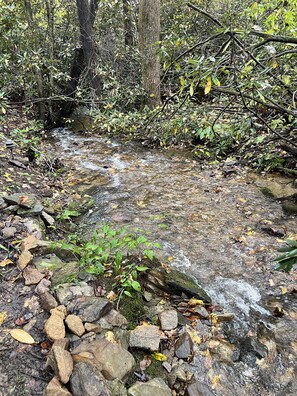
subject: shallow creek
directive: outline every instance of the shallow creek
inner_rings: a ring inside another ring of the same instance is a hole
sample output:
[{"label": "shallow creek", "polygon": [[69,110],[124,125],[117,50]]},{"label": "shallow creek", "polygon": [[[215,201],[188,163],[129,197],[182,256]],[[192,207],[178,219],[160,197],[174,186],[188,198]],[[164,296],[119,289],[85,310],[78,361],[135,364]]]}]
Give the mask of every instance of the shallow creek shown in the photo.
[{"label": "shallow creek", "polygon": [[[270,184],[272,177],[256,175],[241,168],[226,176],[221,168],[206,168],[183,153],[145,149],[137,145],[98,138],[89,138],[74,134],[66,129],[59,128],[53,131],[57,151],[66,164],[76,170],[74,179],[69,181],[78,193],[92,195],[95,200],[95,208],[84,216],[83,222],[91,228],[107,220],[118,226],[127,225],[143,230],[151,240],[161,243],[160,259],[165,261],[196,278],[212,298],[214,303],[223,307],[224,311],[235,313],[235,319],[223,325],[225,339],[220,343],[214,343],[210,353],[202,348],[198,349],[192,364],[198,378],[214,386],[214,393],[221,396],[238,395],[296,395],[297,313],[296,294],[286,293],[295,282],[294,276],[274,271],[275,246],[279,244],[278,238],[262,229],[269,227],[283,231],[287,236],[297,233],[296,218],[284,215],[280,203],[263,195],[259,188]],[[277,182],[285,188],[291,181],[278,177]],[[277,318],[280,307],[282,316]]]}]

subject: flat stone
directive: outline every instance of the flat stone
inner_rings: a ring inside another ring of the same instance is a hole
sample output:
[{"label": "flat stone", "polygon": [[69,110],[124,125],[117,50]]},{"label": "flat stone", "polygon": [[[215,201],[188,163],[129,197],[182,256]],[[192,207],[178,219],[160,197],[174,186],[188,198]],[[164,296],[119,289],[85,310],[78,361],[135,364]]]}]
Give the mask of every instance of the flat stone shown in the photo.
[{"label": "flat stone", "polygon": [[23,276],[25,280],[25,285],[28,285],[37,284],[43,279],[45,275],[43,274],[38,270],[34,268],[28,267],[26,267],[23,271]]},{"label": "flat stone", "polygon": [[17,231],[18,230],[14,227],[4,227],[2,230],[2,234],[5,240],[6,239],[13,238],[15,234]]},{"label": "flat stone", "polygon": [[54,297],[49,291],[46,291],[40,294],[39,293],[40,301],[42,308],[48,312],[50,312],[50,310],[56,308],[58,305],[58,303]]},{"label": "flat stone", "polygon": [[113,396],[107,387],[107,382],[96,365],[94,365],[90,362],[80,362],[76,364],[70,380],[70,385],[73,396]]},{"label": "flat stone", "polygon": [[17,205],[13,205],[11,206],[7,206],[2,208],[2,212],[6,214],[11,214],[16,213],[19,208],[19,206]]},{"label": "flat stone", "polygon": [[75,261],[70,261],[72,262],[63,262],[55,268],[52,270],[53,274],[51,278],[52,284],[52,286],[55,286],[64,283],[68,281],[70,276],[73,280],[73,277],[77,277],[77,276],[79,272],[79,262]]},{"label": "flat stone", "polygon": [[24,250],[19,257],[18,261],[18,265],[21,270],[24,270],[26,266],[32,262],[33,256],[28,250]]},{"label": "flat stone", "polygon": [[129,341],[129,346],[133,348],[147,349],[151,351],[158,351],[161,337],[161,335],[158,327],[153,325],[142,325],[137,327],[130,332]]},{"label": "flat stone", "polygon": [[175,354],[178,358],[182,359],[186,359],[190,357],[192,355],[193,349],[193,342],[190,336],[187,332],[184,332],[179,338],[176,344],[175,345]]},{"label": "flat stone", "polygon": [[24,193],[18,193],[14,194],[6,196],[3,197],[6,202],[10,205],[18,205],[24,208],[26,208],[30,209],[34,207],[36,203],[36,199],[33,195],[29,195]]},{"label": "flat stone", "polygon": [[20,247],[21,251],[29,251],[37,247],[37,239],[35,235],[30,235],[24,239]]},{"label": "flat stone", "polygon": [[95,323],[92,323],[86,322],[84,325],[86,331],[89,332],[99,333],[101,332],[101,328],[99,324]]},{"label": "flat stone", "polygon": [[207,319],[209,316],[209,312],[202,306],[198,306],[194,308],[194,311],[199,314],[199,316],[205,319]]},{"label": "flat stone", "polygon": [[147,382],[137,382],[128,389],[128,396],[150,396],[154,395],[161,396],[171,396],[172,394],[170,389],[166,384],[161,378],[155,378]]},{"label": "flat stone", "polygon": [[111,311],[99,320],[99,325],[100,325],[102,329],[113,329],[113,327],[123,327],[123,328],[127,327],[128,323],[127,319],[120,313],[113,309]]},{"label": "flat stone", "polygon": [[203,383],[199,381],[195,381],[187,387],[186,391],[185,396],[215,396],[210,387],[205,383]]},{"label": "flat stone", "polygon": [[54,370],[55,374],[63,384],[66,384],[69,380],[73,370],[73,362],[71,354],[66,350],[62,347],[61,347],[56,344],[52,348],[47,359],[46,367],[50,367]]},{"label": "flat stone", "polygon": [[55,225],[55,220],[52,216],[48,214],[44,211],[41,212],[41,217],[44,222],[46,226],[51,226],[51,227]]},{"label": "flat stone", "polygon": [[80,282],[76,284],[70,283],[65,283],[58,286],[56,290],[56,295],[58,300],[60,304],[67,305],[68,305],[70,301],[79,297],[90,297],[94,296],[94,289],[85,282]]},{"label": "flat stone", "polygon": [[113,307],[113,305],[108,299],[101,297],[83,297],[78,298],[70,303],[68,307],[69,312],[73,313],[77,315],[81,318],[83,322],[96,322],[102,317],[109,313]]},{"label": "flat stone", "polygon": [[31,216],[40,215],[43,210],[43,205],[39,203],[36,203],[33,208],[29,209],[24,208],[20,208],[17,210],[17,214],[20,216],[24,217],[27,216]]},{"label": "flat stone", "polygon": [[65,306],[61,305],[51,310],[51,314],[50,318],[46,321],[44,329],[46,334],[49,339],[49,340],[54,341],[58,339],[65,338],[66,331],[65,333],[65,331],[64,320],[67,312]]},{"label": "flat stone", "polygon": [[[39,269],[43,269],[47,268],[48,270],[52,271],[56,268],[62,264],[62,260],[54,254],[49,254],[45,255],[42,255],[44,256],[34,258],[34,265]],[[37,242],[36,245],[33,247],[37,247]]]},{"label": "flat stone", "polygon": [[135,365],[135,360],[131,353],[124,349],[117,343],[111,342],[104,338],[104,339],[88,342],[85,341],[72,351],[72,353],[74,360],[78,355],[87,353],[90,358],[91,356],[93,361],[101,367],[101,371],[104,377],[109,380],[118,379],[122,380],[126,378],[133,369]]},{"label": "flat stone", "polygon": [[68,327],[69,330],[74,334],[80,337],[81,336],[85,333],[85,329],[81,319],[78,316],[69,314],[71,315],[69,315],[66,317],[65,322]]},{"label": "flat stone", "polygon": [[47,386],[45,390],[45,396],[72,396],[72,394],[60,383],[58,378],[54,376]]},{"label": "flat stone", "polygon": [[173,310],[168,310],[164,311],[159,314],[159,318],[162,330],[171,330],[175,329],[178,325],[178,315],[176,310],[172,309]]}]

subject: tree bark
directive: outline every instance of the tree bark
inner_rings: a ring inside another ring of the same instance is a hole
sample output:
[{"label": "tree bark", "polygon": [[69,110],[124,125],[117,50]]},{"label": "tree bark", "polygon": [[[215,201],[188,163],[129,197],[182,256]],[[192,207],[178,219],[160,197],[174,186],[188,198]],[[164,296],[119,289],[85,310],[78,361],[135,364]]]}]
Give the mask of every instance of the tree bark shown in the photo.
[{"label": "tree bark", "polygon": [[98,6],[98,0],[76,0],[80,28],[81,40],[84,56],[85,67],[87,68],[87,75],[91,85],[96,95],[96,96],[100,96],[102,89],[102,84],[101,79],[97,76],[96,71],[96,61],[95,44],[93,30],[93,26],[95,19],[96,13]]},{"label": "tree bark", "polygon": [[157,44],[160,40],[160,0],[140,0],[139,15],[139,31],[140,49],[142,56],[142,86],[146,94],[145,102],[151,109],[161,104],[160,93],[160,61],[157,52]]},{"label": "tree bark", "polygon": [[123,0],[123,7],[124,27],[124,31],[125,45],[131,47],[133,44],[133,28],[132,24],[131,5],[131,1],[129,0]]}]

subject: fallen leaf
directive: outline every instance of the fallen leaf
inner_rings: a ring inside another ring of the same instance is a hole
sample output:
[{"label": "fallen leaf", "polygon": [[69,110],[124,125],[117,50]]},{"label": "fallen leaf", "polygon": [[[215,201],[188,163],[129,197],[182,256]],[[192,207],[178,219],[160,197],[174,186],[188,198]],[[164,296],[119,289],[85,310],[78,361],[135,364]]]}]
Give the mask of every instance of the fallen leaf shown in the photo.
[{"label": "fallen leaf", "polygon": [[114,333],[111,331],[107,331],[105,334],[105,339],[112,343],[116,343],[116,341]]},{"label": "fallen leaf", "polygon": [[221,377],[221,375],[215,375],[212,380],[212,389],[216,389],[217,386],[220,381]]},{"label": "fallen leaf", "polygon": [[281,292],[281,294],[285,294],[289,291],[288,290],[286,287],[282,286],[280,286]]},{"label": "fallen leaf", "polygon": [[0,313],[0,327],[4,321],[7,317],[8,316],[6,311],[4,311]]},{"label": "fallen leaf", "polygon": [[151,356],[156,360],[158,361],[162,361],[163,362],[167,360],[167,357],[163,354],[158,352],[154,352]]},{"label": "fallen leaf", "polygon": [[9,264],[13,264],[13,261],[7,258],[5,259],[4,260],[0,262],[0,267],[4,267]]},{"label": "fallen leaf", "polygon": [[34,344],[35,342],[35,341],[31,335],[25,331],[21,329],[12,329],[10,333],[11,337],[18,341],[25,344]]},{"label": "fallen leaf", "polygon": [[192,307],[193,306],[199,305],[200,306],[204,306],[204,304],[203,300],[197,299],[193,297],[193,298],[190,299],[188,303],[188,305]]}]

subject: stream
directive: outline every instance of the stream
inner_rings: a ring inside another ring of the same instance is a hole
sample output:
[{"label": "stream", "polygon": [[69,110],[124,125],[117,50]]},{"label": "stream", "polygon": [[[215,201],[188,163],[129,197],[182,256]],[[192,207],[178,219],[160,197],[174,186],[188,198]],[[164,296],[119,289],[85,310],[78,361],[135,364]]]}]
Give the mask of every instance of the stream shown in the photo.
[{"label": "stream", "polygon": [[100,138],[92,138],[75,134],[65,128],[57,128],[52,133],[55,139],[55,150],[64,163],[75,171],[68,185],[78,193],[91,195],[95,201],[95,207],[83,216],[82,222],[92,229],[100,223],[108,221],[117,226],[127,225],[148,235],[149,239],[162,245],[162,249],[157,254],[160,259],[174,267],[193,276],[212,298],[214,303],[222,307],[224,311],[235,314],[233,321],[222,323],[223,340],[214,343],[209,352],[201,347],[196,353],[191,366],[199,380],[213,385],[213,393],[219,396],[240,395],[296,395],[297,315],[296,293],[289,293],[296,281],[295,275],[274,271],[274,260],[280,240],[297,233],[296,217],[285,215],[279,202],[263,195],[260,188],[276,182],[284,189],[291,183],[290,179],[275,175],[258,175],[236,165],[229,173],[217,166],[207,167],[191,158],[188,153],[144,148],[139,145]]}]

